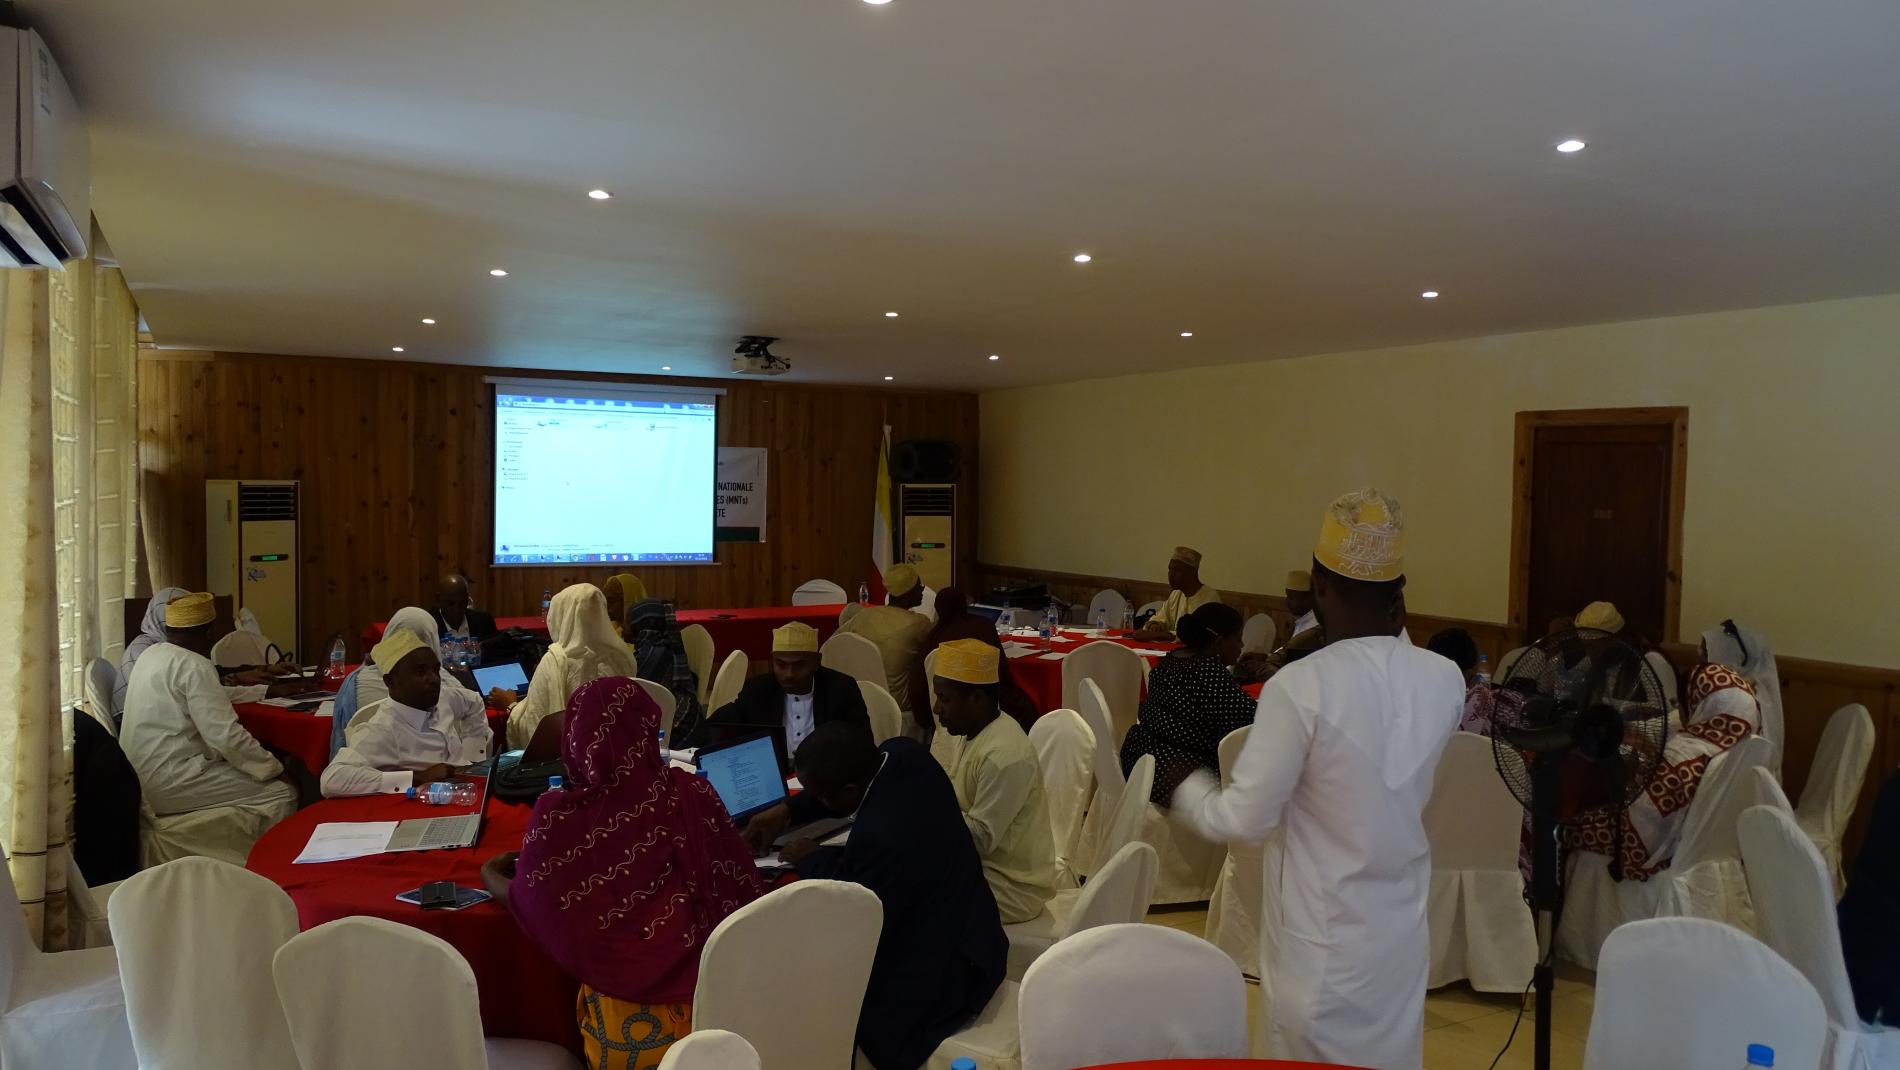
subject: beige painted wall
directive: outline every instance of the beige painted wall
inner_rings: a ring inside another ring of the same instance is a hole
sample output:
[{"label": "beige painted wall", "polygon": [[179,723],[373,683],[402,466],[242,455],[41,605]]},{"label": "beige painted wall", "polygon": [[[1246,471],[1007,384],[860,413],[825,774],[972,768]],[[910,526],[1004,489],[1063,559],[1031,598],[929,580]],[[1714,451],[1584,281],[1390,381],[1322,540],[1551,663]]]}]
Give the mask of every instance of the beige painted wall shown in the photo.
[{"label": "beige painted wall", "polygon": [[1338,493],[1371,484],[1401,499],[1408,519],[1408,603],[1418,613],[1500,621],[1507,616],[1514,417],[1519,410],[1666,405],[1689,406],[1689,459],[1684,540],[1683,639],[1728,616],[1764,630],[1780,654],[1900,668],[1900,295],[1596,326],[1000,391],[982,395],[981,558],[999,564],[1092,574],[1161,578],[1169,547],[1183,541],[1205,551],[1204,578],[1218,588],[1277,591],[1285,569],[1305,566],[1323,506]]}]

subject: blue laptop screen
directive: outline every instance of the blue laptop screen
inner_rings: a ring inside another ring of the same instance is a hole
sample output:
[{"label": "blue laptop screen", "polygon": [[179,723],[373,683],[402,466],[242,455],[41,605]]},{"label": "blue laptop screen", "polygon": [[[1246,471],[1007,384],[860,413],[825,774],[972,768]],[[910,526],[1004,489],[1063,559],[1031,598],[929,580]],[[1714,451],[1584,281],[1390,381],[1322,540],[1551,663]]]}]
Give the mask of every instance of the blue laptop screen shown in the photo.
[{"label": "blue laptop screen", "polygon": [[698,755],[698,769],[710,782],[730,814],[737,818],[778,802],[785,796],[785,784],[781,777],[775,750],[770,737],[762,737]]},{"label": "blue laptop screen", "polygon": [[483,694],[497,688],[519,692],[525,692],[529,680],[519,663],[507,663],[490,666],[484,666],[473,669],[473,674],[477,684]]}]

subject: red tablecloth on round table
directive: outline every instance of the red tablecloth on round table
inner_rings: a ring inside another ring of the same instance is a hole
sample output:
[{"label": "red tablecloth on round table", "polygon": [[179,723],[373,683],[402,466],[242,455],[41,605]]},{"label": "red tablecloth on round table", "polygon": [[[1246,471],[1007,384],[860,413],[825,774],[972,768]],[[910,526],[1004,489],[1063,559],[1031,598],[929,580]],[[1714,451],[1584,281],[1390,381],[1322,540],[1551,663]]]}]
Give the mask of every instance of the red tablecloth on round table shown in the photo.
[{"label": "red tablecloth on round table", "polygon": [[[297,755],[314,774],[320,774],[327,765],[333,722],[331,717],[311,712],[296,712],[284,707],[258,702],[232,704],[240,724],[260,742],[277,750]],[[508,711],[489,708],[487,712],[488,723],[498,742],[505,736]]]},{"label": "red tablecloth on round table", "polygon": [[[819,629],[821,641],[835,631],[843,605],[828,605],[682,610],[675,617],[682,628],[696,623],[704,626],[713,638],[717,655],[722,660],[732,650],[744,650],[752,660],[764,660],[770,657],[772,630],[796,619]],[[499,629],[520,628],[547,638],[546,624],[539,616],[496,618]],[[365,627],[361,637],[364,651],[370,649],[381,639],[386,622],[375,622]]]},{"label": "red tablecloth on round table", "polygon": [[1064,660],[1046,660],[1042,655],[1053,652],[1072,653],[1087,643],[1105,639],[1138,650],[1162,652],[1172,649],[1179,644],[1143,642],[1131,639],[1124,635],[1086,636],[1066,631],[1045,647],[1039,638],[1001,637],[1005,645],[1014,644],[1035,647],[1033,651],[1010,657],[1011,676],[1035,701],[1039,711],[1045,713],[1062,707],[1062,671]]},{"label": "red tablecloth on round table", "polygon": [[375,916],[415,926],[448,941],[468,960],[478,983],[483,1024],[487,1035],[544,1040],[580,1050],[574,1003],[579,985],[529,942],[506,910],[492,901],[458,911],[424,911],[393,898],[432,880],[450,880],[462,886],[480,887],[480,863],[501,852],[519,848],[532,812],[529,806],[491,800],[482,837],[473,849],[389,854],[334,862],[296,865],[291,861],[302,851],[316,825],[323,822],[387,820],[442,816],[465,812],[388,795],[361,798],[326,800],[297,813],[270,829],[252,849],[246,867],[283,887],[296,905],[302,930],[350,915]]},{"label": "red tablecloth on round table", "polygon": [[1214,1060],[1184,1059],[1180,1060],[1160,1060],[1098,1065],[1081,1070],[1360,1070],[1340,1064],[1325,1064],[1295,1061],[1242,1059],[1238,1060]]}]

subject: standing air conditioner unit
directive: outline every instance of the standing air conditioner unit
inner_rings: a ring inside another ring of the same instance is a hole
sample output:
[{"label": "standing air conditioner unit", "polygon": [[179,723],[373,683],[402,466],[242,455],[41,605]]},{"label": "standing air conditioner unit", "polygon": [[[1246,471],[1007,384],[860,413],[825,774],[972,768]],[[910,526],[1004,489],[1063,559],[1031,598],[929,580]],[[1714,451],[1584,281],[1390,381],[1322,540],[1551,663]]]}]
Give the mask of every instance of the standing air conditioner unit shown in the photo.
[{"label": "standing air conditioner unit", "polygon": [[900,544],[904,561],[916,569],[924,585],[940,591],[954,582],[954,545],[956,484],[941,484],[900,484],[899,489]]},{"label": "standing air conditioner unit", "polygon": [[293,480],[207,480],[206,485],[206,576],[211,594],[233,596],[233,613],[249,608],[266,637],[288,653],[295,652],[300,641],[300,580],[298,550],[299,483]]}]

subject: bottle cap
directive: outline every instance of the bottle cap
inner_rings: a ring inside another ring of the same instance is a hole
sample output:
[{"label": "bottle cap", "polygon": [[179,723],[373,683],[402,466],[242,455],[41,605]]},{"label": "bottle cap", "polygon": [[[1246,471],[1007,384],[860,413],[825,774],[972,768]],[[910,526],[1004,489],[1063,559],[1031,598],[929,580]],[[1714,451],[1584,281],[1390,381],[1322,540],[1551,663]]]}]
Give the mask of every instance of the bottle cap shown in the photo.
[{"label": "bottle cap", "polygon": [[1773,1067],[1775,1063],[1773,1048],[1766,1045],[1752,1044],[1747,1047],[1747,1065],[1752,1066]]},{"label": "bottle cap", "polygon": [[563,788],[564,781],[562,776],[550,776],[548,780],[548,790],[559,790]]},{"label": "bottle cap", "polygon": [[404,791],[407,799],[413,800],[417,798],[417,791],[416,787],[412,785]]},{"label": "bottle cap", "polygon": [[959,1057],[952,1062],[951,1066],[951,1070],[977,1070],[976,1064],[974,1060],[968,1057]]}]

